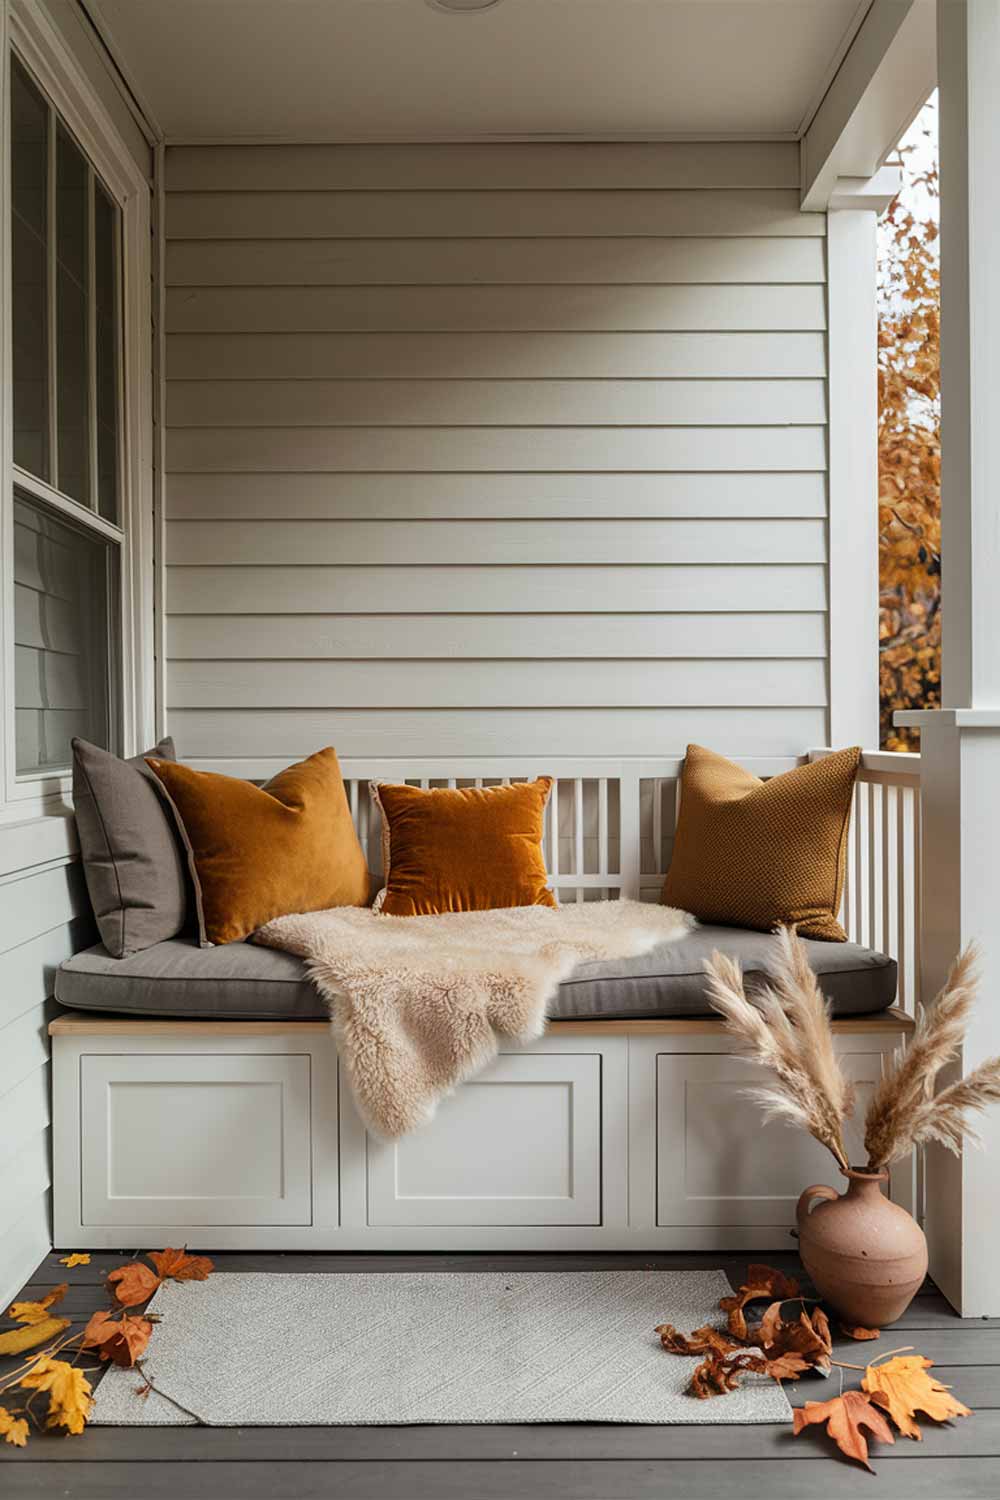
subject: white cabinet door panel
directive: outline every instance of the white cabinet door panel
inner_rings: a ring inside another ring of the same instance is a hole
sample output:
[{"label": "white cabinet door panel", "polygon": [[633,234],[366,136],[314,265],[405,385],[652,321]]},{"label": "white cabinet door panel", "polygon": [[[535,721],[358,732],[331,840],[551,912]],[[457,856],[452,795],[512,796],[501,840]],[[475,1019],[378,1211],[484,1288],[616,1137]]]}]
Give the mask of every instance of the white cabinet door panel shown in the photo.
[{"label": "white cabinet door panel", "polygon": [[310,1058],[306,1055],[93,1055],[81,1057],[83,1147],[82,1154],[83,1224],[283,1225],[311,1223]]},{"label": "white cabinet door panel", "polygon": [[[776,1122],[765,1123],[759,1105],[745,1094],[748,1088],[763,1081],[760,1070],[735,1055],[660,1054],[657,1059],[657,1223],[661,1226],[694,1226],[793,1225],[796,1202],[804,1187],[823,1181],[839,1188],[843,1180],[831,1155],[804,1132]],[[863,1160],[857,1125],[881,1072],[881,1055],[847,1054],[841,1060],[848,1075],[856,1084],[858,1099],[846,1138],[851,1161]]]},{"label": "white cabinet door panel", "polygon": [[368,1143],[368,1218],[371,1225],[598,1225],[601,1215],[601,1058],[597,1055],[523,1053],[502,1055],[488,1070],[466,1082],[441,1104],[432,1123],[397,1141]]}]

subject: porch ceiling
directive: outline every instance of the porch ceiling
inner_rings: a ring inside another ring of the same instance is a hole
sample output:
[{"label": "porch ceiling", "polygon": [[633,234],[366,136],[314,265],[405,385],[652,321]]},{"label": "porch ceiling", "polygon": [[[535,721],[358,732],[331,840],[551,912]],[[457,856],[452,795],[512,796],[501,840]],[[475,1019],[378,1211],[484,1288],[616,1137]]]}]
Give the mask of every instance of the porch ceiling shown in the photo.
[{"label": "porch ceiling", "polygon": [[804,132],[869,8],[872,0],[506,0],[481,14],[445,15],[418,0],[129,0],[84,0],[145,110],[168,139],[469,140],[492,138],[797,138]]}]

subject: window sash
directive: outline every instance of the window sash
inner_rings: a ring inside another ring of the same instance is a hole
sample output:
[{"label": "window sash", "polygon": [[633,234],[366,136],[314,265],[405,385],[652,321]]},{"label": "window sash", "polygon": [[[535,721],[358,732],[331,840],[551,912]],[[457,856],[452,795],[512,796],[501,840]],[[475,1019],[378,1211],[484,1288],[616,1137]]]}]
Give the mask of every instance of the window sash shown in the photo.
[{"label": "window sash", "polygon": [[[102,712],[107,712],[107,748],[121,753],[126,732],[125,667],[131,648],[126,644],[131,619],[129,558],[124,523],[126,500],[125,303],[124,208],[36,73],[11,45],[9,52],[11,72],[18,68],[46,109],[45,251],[45,382],[44,413],[48,476],[43,478],[10,461],[5,478],[4,504],[13,508],[17,491],[43,505],[50,513],[103,543],[107,550],[104,622],[107,640],[106,667]],[[77,153],[82,169],[83,288],[85,352],[81,367],[85,424],[85,460],[77,496],[60,489],[59,460],[66,457],[59,431],[59,279],[61,271],[57,161],[60,148]],[[11,669],[2,702],[5,737],[11,754],[8,770],[9,796],[39,795],[47,784],[53,791],[65,785],[70,764],[21,767],[15,746],[17,673]],[[112,261],[104,270],[102,306],[98,308],[97,213],[99,194],[104,216],[104,245]],[[8,241],[11,254],[14,218],[11,182]],[[13,557],[2,581],[13,595]],[[6,661],[13,668],[17,637],[13,634]],[[109,420],[108,390],[113,390],[113,420]],[[11,104],[8,96],[6,128],[11,129]],[[6,626],[13,629],[12,611],[7,611]]]},{"label": "window sash", "polygon": [[[120,205],[44,88],[12,47],[10,68],[19,70],[48,109],[46,237],[47,275],[46,314],[47,336],[46,406],[47,424],[47,472],[32,476],[83,507],[85,512],[120,524],[123,500],[124,446],[122,211]],[[66,489],[67,461],[66,429],[60,427],[60,386],[66,349],[60,349],[60,315],[64,308],[70,280],[78,280],[83,294],[85,350],[81,364],[85,418],[80,470],[71,490]],[[64,261],[59,240],[61,221],[59,197],[62,175],[59,168],[60,154],[68,161],[77,153],[84,171],[83,206],[84,263],[81,278],[72,277]],[[111,213],[111,339],[103,342],[98,321],[97,204],[98,193]],[[113,422],[103,422],[105,440],[102,444],[102,405],[98,383],[100,367],[110,359],[113,365]],[[108,516],[102,503],[101,458],[109,449],[109,437],[113,458],[108,473],[114,513]]]}]

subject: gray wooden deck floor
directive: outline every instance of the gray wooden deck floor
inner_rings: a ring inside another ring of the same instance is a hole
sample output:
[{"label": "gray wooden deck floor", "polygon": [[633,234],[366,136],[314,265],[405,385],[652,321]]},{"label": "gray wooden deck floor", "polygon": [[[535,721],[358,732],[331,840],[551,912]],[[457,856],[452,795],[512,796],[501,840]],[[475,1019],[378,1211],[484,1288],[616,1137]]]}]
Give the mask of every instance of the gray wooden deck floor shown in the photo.
[{"label": "gray wooden deck floor", "polygon": [[[792,1439],[790,1426],[672,1426],[572,1425],[363,1428],[92,1429],[79,1438],[32,1438],[25,1450],[0,1451],[0,1493],[5,1499],[66,1496],[86,1500],[173,1500],[340,1497],[357,1500],[495,1500],[537,1496],[539,1500],[661,1500],[665,1496],[686,1500],[828,1500],[867,1493],[913,1500],[1000,1497],[1000,1319],[962,1321],[929,1283],[900,1322],[875,1345],[842,1344],[837,1357],[862,1363],[866,1353],[911,1344],[936,1362],[936,1372],[976,1414],[951,1426],[924,1425],[924,1440],[875,1450],[876,1480],[836,1457],[820,1434]],[[616,1266],[667,1269],[722,1265],[737,1281],[751,1258],[717,1255],[402,1255],[218,1254],[218,1270],[342,1272],[424,1269],[597,1269]],[[93,1252],[91,1265],[67,1272],[54,1254],[43,1263],[22,1295],[36,1298],[64,1278],[71,1285],[60,1311],[80,1320],[105,1303],[104,1275],[132,1253]],[[833,1387],[814,1376],[787,1388],[793,1405],[834,1394]],[[798,1268],[794,1255],[756,1256],[791,1271]]]}]

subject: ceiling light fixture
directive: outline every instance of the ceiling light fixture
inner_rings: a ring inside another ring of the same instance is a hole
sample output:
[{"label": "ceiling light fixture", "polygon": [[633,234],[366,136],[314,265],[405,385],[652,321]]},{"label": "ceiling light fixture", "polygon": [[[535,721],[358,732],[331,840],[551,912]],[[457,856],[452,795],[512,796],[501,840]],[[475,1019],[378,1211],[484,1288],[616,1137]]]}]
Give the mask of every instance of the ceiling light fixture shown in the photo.
[{"label": "ceiling light fixture", "polygon": [[447,13],[458,14],[479,12],[493,7],[498,4],[501,0],[426,0],[427,4],[433,8]]}]

